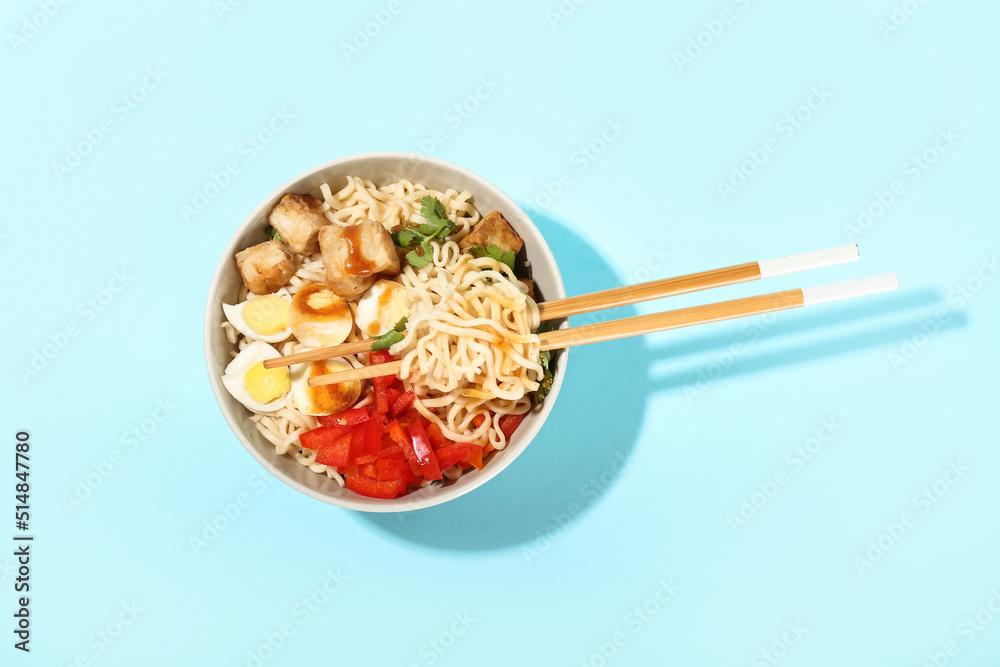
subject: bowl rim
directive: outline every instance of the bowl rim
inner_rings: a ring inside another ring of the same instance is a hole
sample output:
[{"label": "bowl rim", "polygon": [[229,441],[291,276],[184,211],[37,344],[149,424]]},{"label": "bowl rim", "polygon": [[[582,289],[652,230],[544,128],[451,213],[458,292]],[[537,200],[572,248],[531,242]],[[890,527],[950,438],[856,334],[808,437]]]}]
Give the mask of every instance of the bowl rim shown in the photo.
[{"label": "bowl rim", "polygon": [[292,488],[310,497],[341,508],[372,513],[404,512],[427,508],[442,504],[478,489],[501,473],[531,444],[547,418],[558,395],[566,372],[568,349],[562,350],[559,357],[559,372],[554,374],[553,385],[546,399],[544,418],[531,424],[527,432],[518,432],[527,439],[512,456],[496,457],[477,474],[476,482],[457,489],[454,484],[443,491],[422,495],[420,491],[372,504],[349,497],[337,498],[307,486],[278,468],[244,436],[242,427],[223,402],[223,384],[213,371],[210,338],[218,324],[219,286],[223,273],[229,269],[236,251],[237,241],[249,227],[259,221],[267,206],[276,196],[288,192],[293,185],[318,173],[347,163],[371,160],[407,160],[431,164],[446,170],[453,170],[497,196],[504,206],[520,214],[536,231],[541,242],[532,244],[533,251],[541,254],[547,264],[553,267],[554,298],[562,298],[566,295],[561,273],[548,243],[532,219],[505,192],[488,180],[466,168],[437,157],[404,151],[374,151],[343,156],[306,169],[286,181],[260,201],[233,231],[224,249],[212,278],[206,299],[203,338],[206,368],[215,400],[232,433],[256,461],[270,474]]}]

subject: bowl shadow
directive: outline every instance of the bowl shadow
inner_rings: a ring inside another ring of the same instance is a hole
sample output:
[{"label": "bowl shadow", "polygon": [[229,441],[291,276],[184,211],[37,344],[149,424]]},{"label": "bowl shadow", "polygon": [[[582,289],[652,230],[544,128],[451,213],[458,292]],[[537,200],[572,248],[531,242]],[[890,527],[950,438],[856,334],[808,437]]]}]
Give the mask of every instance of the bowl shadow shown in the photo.
[{"label": "bowl shadow", "polygon": [[[548,544],[552,536],[565,530],[614,484],[635,446],[650,390],[647,343],[640,337],[598,345],[575,347],[555,406],[531,445],[500,475],[476,490],[441,505],[417,511],[384,514],[358,513],[358,518],[400,538],[445,550],[489,550],[506,548],[539,540]],[[603,256],[567,226],[536,210],[530,213],[555,256],[570,296],[622,285],[622,281]],[[597,314],[571,319],[573,325],[632,316],[634,307],[616,309],[613,315]]]}]

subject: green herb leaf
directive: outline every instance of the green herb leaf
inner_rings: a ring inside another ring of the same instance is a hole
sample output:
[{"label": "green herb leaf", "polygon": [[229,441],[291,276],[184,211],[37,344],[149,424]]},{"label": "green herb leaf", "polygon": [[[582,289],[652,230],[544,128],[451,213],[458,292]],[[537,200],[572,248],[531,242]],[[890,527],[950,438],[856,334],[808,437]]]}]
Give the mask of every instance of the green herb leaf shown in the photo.
[{"label": "green herb leaf", "polygon": [[[555,352],[548,350],[539,353],[539,363],[543,367],[544,375],[542,380],[539,384],[539,388],[534,393],[534,401],[536,405],[541,405],[548,394],[551,390],[553,379],[552,363]],[[545,322],[540,325],[536,332],[538,335],[555,329],[549,323]]]},{"label": "green herb leaf", "polygon": [[428,265],[431,260],[431,253],[424,249],[424,245],[418,249],[424,250],[423,254],[418,254],[417,250],[413,250],[407,253],[405,256],[408,262],[416,268],[422,268]]},{"label": "green herb leaf", "polygon": [[465,250],[471,253],[477,258],[488,257],[508,265],[513,270],[514,268],[515,254],[511,251],[504,252],[502,248],[494,244],[490,244],[487,248],[482,245],[471,246]]},{"label": "green herb leaf", "polygon": [[424,196],[421,201],[421,214],[430,221],[434,219],[447,219],[447,215],[446,210],[442,202],[435,197],[431,196]]},{"label": "green herb leaf", "polygon": [[392,329],[398,332],[404,332],[408,321],[408,317],[402,317]]},{"label": "green herb leaf", "polygon": [[273,226],[269,225],[265,229],[265,233],[268,238],[273,240],[277,240],[282,241],[281,237],[277,230]]},{"label": "green herb leaf", "polygon": [[444,204],[436,198],[431,196],[425,196],[421,201],[421,213],[428,221],[424,223],[416,224],[409,222],[403,223],[405,228],[393,233],[393,241],[397,246],[405,248],[414,248],[406,256],[407,261],[417,268],[422,268],[430,263],[433,250],[430,245],[432,240],[444,238],[451,235],[456,229],[455,223],[447,218]]},{"label": "green herb leaf", "polygon": [[422,239],[422,235],[415,229],[404,229],[393,233],[393,241],[398,247],[408,248],[419,243]]}]

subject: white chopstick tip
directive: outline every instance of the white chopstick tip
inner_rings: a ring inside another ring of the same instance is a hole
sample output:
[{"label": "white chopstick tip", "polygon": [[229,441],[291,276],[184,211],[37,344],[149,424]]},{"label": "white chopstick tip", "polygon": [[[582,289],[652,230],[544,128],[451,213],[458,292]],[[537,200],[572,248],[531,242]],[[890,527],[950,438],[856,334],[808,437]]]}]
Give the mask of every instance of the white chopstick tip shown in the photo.
[{"label": "white chopstick tip", "polygon": [[852,262],[859,260],[859,249],[857,244],[849,244],[821,250],[813,251],[766,260],[758,261],[761,279],[808,270]]},{"label": "white chopstick tip", "polygon": [[804,305],[812,305],[896,290],[899,286],[897,273],[887,273],[883,274],[811,287],[802,288]]}]

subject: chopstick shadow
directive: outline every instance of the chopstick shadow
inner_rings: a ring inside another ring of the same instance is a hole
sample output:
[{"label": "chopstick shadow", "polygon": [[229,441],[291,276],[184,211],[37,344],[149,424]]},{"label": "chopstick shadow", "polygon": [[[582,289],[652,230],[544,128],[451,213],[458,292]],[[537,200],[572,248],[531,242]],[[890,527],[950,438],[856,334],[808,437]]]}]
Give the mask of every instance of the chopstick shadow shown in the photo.
[{"label": "chopstick shadow", "polygon": [[[861,349],[896,345],[910,339],[921,343],[903,351],[901,344],[896,352],[905,361],[907,354],[917,354],[932,339],[945,332],[967,326],[968,320],[964,313],[951,310],[943,322],[935,321],[935,313],[940,312],[941,295],[934,289],[922,289],[909,292],[883,295],[860,301],[828,306],[816,311],[795,311],[777,314],[774,319],[741,324],[737,322],[725,323],[719,331],[656,347],[650,352],[655,366],[669,365],[673,360],[688,360],[699,355],[712,354],[709,358],[661,373],[654,369],[651,385],[653,391],[689,390],[702,391],[706,384],[749,373],[836,356]],[[780,340],[780,348],[771,344]],[[886,366],[892,366],[887,356]]]},{"label": "chopstick shadow", "polygon": [[[728,377],[894,343],[915,335],[932,316],[927,310],[940,307],[941,295],[926,289],[825,306],[815,312],[797,311],[758,321],[740,320],[677,332],[673,343],[652,345],[645,336],[572,349],[563,384],[551,414],[531,445],[502,473],[482,487],[448,503],[423,510],[393,514],[356,514],[358,518],[402,539],[442,550],[493,550],[520,546],[524,559],[529,563],[552,549],[582,515],[616,484],[634,449],[651,395],[678,390],[697,383],[705,370],[704,355],[730,350],[733,343],[743,342],[744,348],[714,381],[724,381]],[[555,255],[570,296],[622,285],[622,281],[597,250],[570,228],[536,211],[533,216]],[[624,307],[571,319],[573,325],[632,316],[636,308]],[[938,331],[965,326],[965,316],[954,311]],[[681,368],[669,368],[674,361],[686,364]],[[781,339],[780,350],[768,344]],[[666,364],[666,375],[658,372]]]},{"label": "chopstick shadow", "polygon": [[[638,438],[647,396],[651,393],[648,344],[643,338],[634,338],[572,349],[562,386],[549,417],[532,443],[506,470],[482,487],[450,502],[423,510],[393,514],[357,514],[360,518],[399,538],[447,550],[488,550],[520,546],[529,560],[546,552],[581,514],[614,485]],[[614,270],[589,243],[548,216],[535,214],[533,218],[555,255],[569,294],[582,294],[622,284]],[[610,319],[637,314],[633,307],[618,308]],[[567,360],[561,356],[557,364]]]}]

